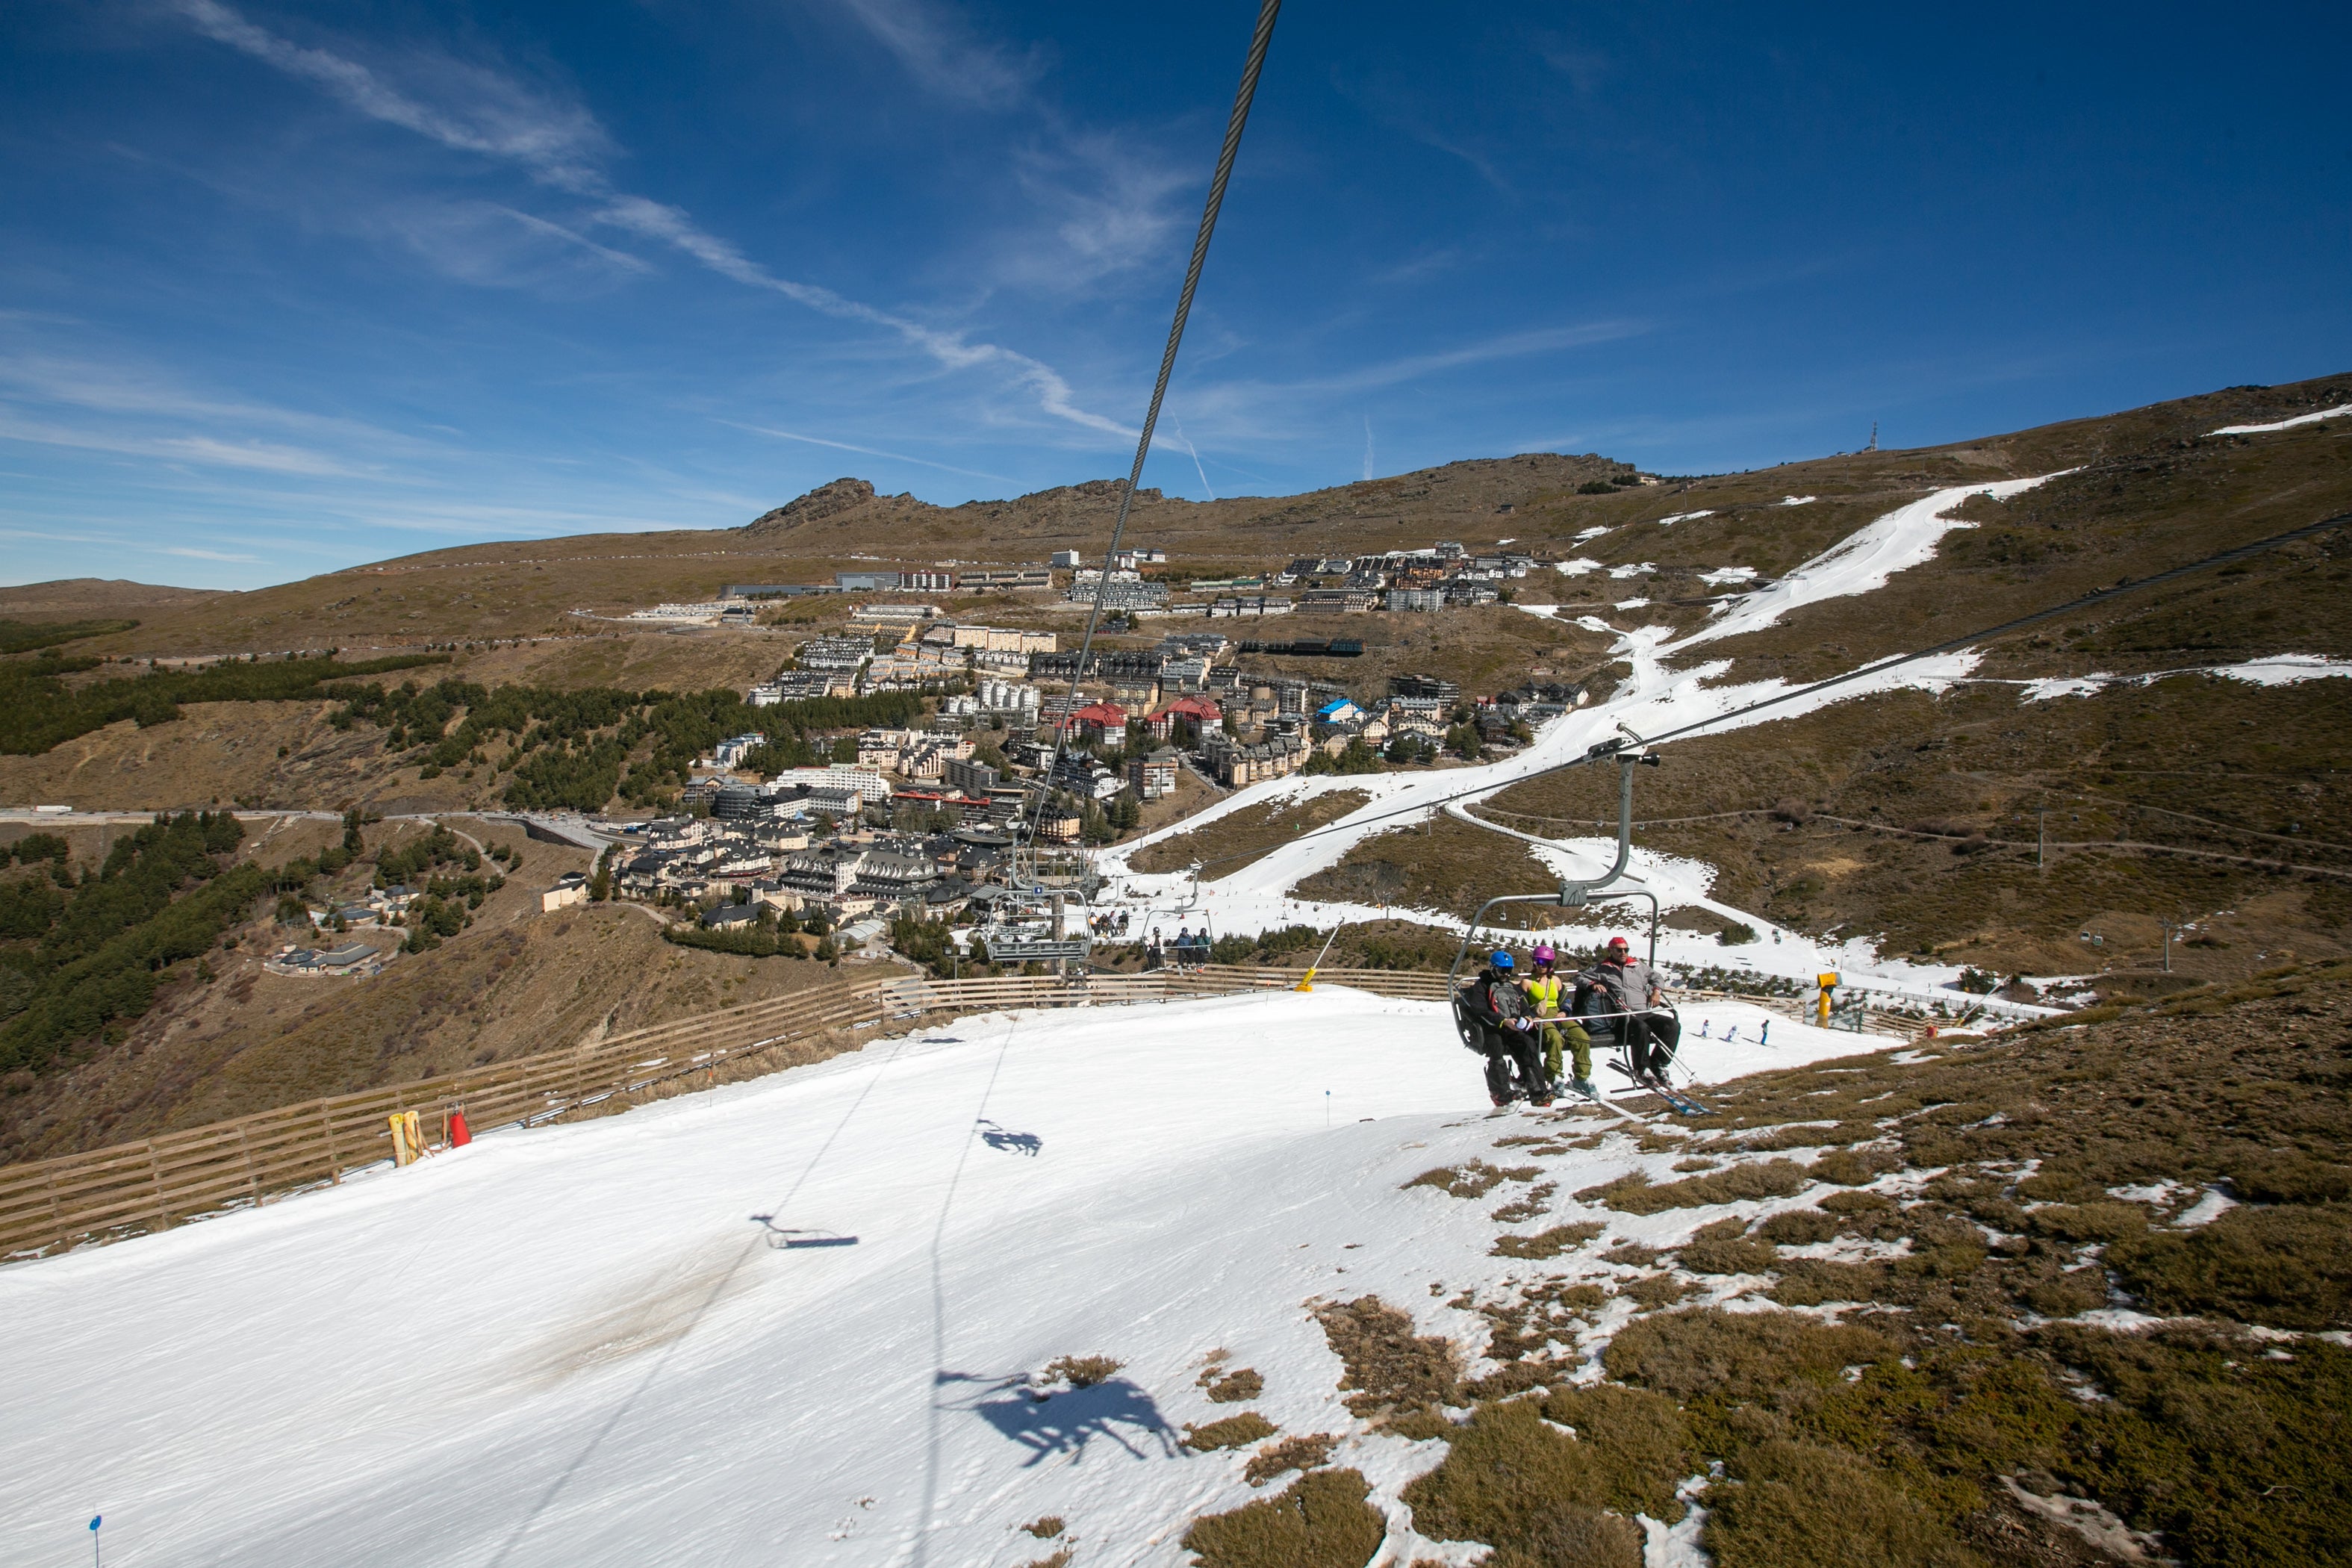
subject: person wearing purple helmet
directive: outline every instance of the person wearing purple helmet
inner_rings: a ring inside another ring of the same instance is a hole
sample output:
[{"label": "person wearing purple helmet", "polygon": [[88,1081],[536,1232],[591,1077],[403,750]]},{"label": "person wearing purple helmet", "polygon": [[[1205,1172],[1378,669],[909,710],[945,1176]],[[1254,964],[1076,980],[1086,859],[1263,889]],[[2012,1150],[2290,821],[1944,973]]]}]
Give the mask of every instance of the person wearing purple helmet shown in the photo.
[{"label": "person wearing purple helmet", "polygon": [[1538,944],[1531,954],[1534,972],[1522,984],[1544,1047],[1548,1081],[1557,1088],[1562,1084],[1563,1051],[1572,1054],[1575,1077],[1569,1087],[1590,1098],[1597,1092],[1591,1080],[1591,1037],[1584,1028],[1569,1016],[1563,980],[1556,973],[1557,953],[1549,944]]}]

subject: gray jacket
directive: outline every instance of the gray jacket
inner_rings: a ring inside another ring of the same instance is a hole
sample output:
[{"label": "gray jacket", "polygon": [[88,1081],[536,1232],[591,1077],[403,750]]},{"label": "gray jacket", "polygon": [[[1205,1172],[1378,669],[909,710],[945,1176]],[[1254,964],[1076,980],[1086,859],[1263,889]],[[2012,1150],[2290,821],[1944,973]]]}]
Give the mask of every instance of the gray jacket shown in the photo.
[{"label": "gray jacket", "polygon": [[[1632,960],[1622,967],[1601,962],[1577,974],[1580,1015],[1632,1013],[1647,1010],[1652,995],[1662,988],[1662,981],[1648,963]],[[1614,1028],[1616,1020],[1605,1020],[1604,1026]]]}]

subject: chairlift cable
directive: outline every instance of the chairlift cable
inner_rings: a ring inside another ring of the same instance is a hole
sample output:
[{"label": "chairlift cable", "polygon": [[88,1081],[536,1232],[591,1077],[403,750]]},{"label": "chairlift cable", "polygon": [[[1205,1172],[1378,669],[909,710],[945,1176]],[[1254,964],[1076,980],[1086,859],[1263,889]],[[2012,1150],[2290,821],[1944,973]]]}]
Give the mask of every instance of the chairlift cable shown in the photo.
[{"label": "chairlift cable", "polygon": [[1108,547],[1105,554],[1082,643],[1056,730],[1055,745],[1028,836],[1034,858],[1035,834],[1066,746],[1078,691],[1107,597],[1111,558],[1119,549],[1197,289],[1280,6],[1280,0],[1263,0],[1171,323]]}]

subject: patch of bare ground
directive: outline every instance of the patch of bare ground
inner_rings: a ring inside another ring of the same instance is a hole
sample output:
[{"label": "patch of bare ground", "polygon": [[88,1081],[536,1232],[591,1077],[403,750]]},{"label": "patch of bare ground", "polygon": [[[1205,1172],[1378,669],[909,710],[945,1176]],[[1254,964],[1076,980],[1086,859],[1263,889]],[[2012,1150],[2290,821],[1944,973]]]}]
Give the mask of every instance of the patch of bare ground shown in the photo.
[{"label": "patch of bare ground", "polygon": [[451,676],[489,686],[509,683],[565,688],[601,687],[629,690],[693,690],[723,686],[740,690],[772,678],[816,626],[797,625],[771,630],[710,627],[654,632],[601,630],[594,635],[489,647],[459,654]]},{"label": "patch of bare ground", "polygon": [[1370,794],[1356,788],[1326,791],[1303,800],[1286,797],[1237,809],[1197,827],[1172,836],[1135,853],[1129,861],[1135,870],[1154,874],[1183,870],[1196,860],[1205,862],[1203,877],[1212,881],[1246,867],[1298,834],[1330,824],[1366,805]]},{"label": "patch of bare ground", "polygon": [[1244,1447],[1272,1436],[1278,1428],[1255,1412],[1244,1412],[1201,1425],[1186,1424],[1179,1445],[1200,1454]]},{"label": "patch of bare ground", "polygon": [[1306,1472],[1318,1468],[1327,1463],[1340,1439],[1330,1434],[1293,1436],[1262,1448],[1246,1465],[1244,1477],[1252,1486],[1261,1486],[1289,1471]]},{"label": "patch of bare ground", "polygon": [[1463,1369],[1457,1348],[1444,1337],[1416,1335],[1411,1315],[1370,1295],[1345,1304],[1327,1304],[1316,1313],[1331,1348],[1344,1363],[1340,1388],[1353,1391],[1345,1402],[1351,1414],[1379,1420],[1408,1436],[1433,1436],[1431,1421],[1442,1431],[1447,1426],[1436,1408],[1454,1396]]},{"label": "patch of bare ground", "polygon": [[1227,794],[1203,780],[1190,768],[1179,766],[1174,791],[1143,805],[1137,827],[1129,837],[1157,831],[1208,808]]},{"label": "patch of bare ground", "polygon": [[379,733],[371,729],[336,731],[325,722],[333,704],[305,702],[224,702],[190,705],[176,721],[143,728],[127,720],[62,743],[44,754],[0,756],[0,799],[70,805],[84,810],[150,810],[232,803],[325,809],[368,798],[388,773]]},{"label": "patch of bare ground", "polygon": [[1386,1534],[1385,1518],[1367,1501],[1370,1487],[1359,1471],[1317,1469],[1302,1476],[1276,1498],[1257,1500],[1234,1510],[1196,1519],[1181,1541],[1195,1556],[1198,1568],[1364,1568]]},{"label": "patch of bare ground", "polygon": [[219,596],[218,591],[142,584],[127,580],[77,578],[0,587],[0,616],[47,621],[132,616],[163,606],[195,605]]},{"label": "patch of bare ground", "polygon": [[[1334,864],[1298,881],[1290,891],[1298,898],[1427,910],[1467,920],[1486,900],[1502,892],[1533,892],[1557,886],[1557,879],[1527,846],[1442,816],[1429,822],[1377,833],[1361,839]],[[1505,906],[1493,918],[1507,923],[1529,906]],[[1549,925],[1559,924],[1563,911],[1553,909],[1538,917]],[[1444,943],[1444,962],[1453,960],[1453,942]]]}]

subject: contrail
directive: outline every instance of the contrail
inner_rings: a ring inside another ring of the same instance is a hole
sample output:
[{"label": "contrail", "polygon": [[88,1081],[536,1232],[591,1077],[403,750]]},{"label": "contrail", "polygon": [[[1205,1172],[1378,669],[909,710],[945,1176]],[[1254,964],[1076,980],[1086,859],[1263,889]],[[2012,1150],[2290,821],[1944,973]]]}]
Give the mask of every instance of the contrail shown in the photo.
[{"label": "contrail", "polygon": [[1361,477],[1365,481],[1374,479],[1374,446],[1372,430],[1367,415],[1363,419],[1365,433],[1365,447]]},{"label": "contrail", "polygon": [[1181,441],[1194,463],[1208,500],[1213,501],[1217,499],[1206,477],[1204,468],[1202,464],[1196,450],[1181,430],[1181,420],[1171,417],[1178,440]]}]

